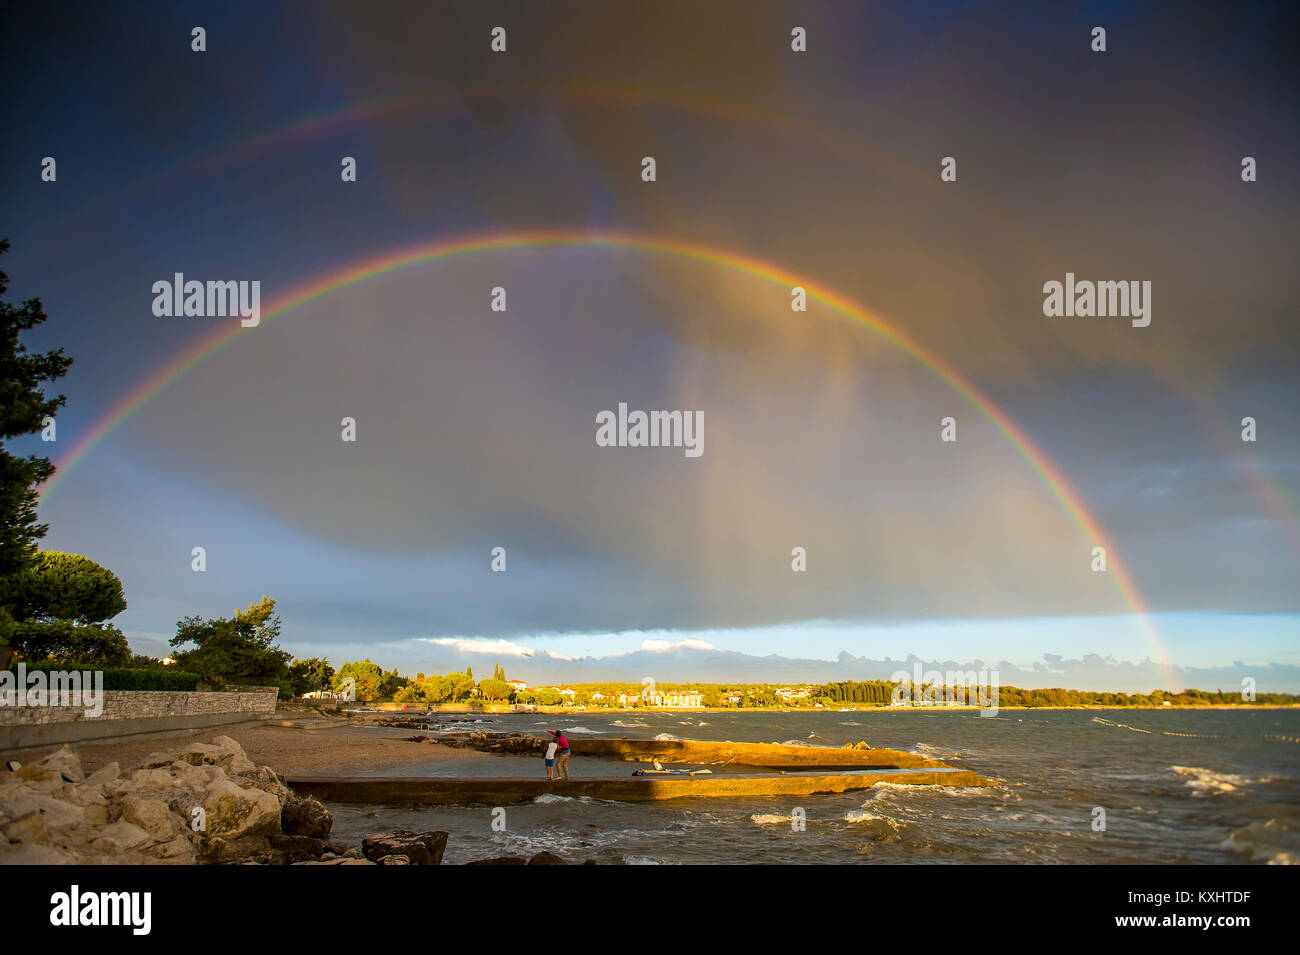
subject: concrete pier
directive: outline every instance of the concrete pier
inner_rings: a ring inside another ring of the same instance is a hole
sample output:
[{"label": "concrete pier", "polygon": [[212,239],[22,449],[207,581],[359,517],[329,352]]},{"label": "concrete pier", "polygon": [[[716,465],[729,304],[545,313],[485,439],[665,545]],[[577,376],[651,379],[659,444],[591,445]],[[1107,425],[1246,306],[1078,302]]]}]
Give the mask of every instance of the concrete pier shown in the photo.
[{"label": "concrete pier", "polygon": [[[944,768],[944,762],[897,750],[876,748],[862,749],[721,741],[667,740],[616,738],[590,738],[568,733],[575,762],[585,757],[648,762],[656,759],[663,763],[686,763],[704,765],[747,765],[776,770],[892,768]],[[520,756],[541,754],[551,738],[524,734],[506,734],[475,732],[453,732],[429,737],[430,741],[445,745]]]},{"label": "concrete pier", "polygon": [[[785,795],[803,796],[864,790],[882,782],[919,785],[980,786],[992,784],[974,772],[913,754],[889,749],[864,749],[682,740],[591,739],[573,736],[569,738],[574,752],[574,769],[581,773],[582,758],[724,766],[753,766],[762,770],[750,773],[727,771],[697,775],[607,776],[550,781],[541,776],[468,778],[446,777],[291,777],[286,781],[294,790],[328,802],[431,805],[524,803],[547,793],[576,797],[633,801]],[[521,757],[539,752],[549,740],[524,734],[474,733],[439,736],[430,742]]]},{"label": "concrete pier", "polygon": [[991,784],[974,772],[953,767],[923,769],[893,768],[864,769],[838,773],[736,774],[693,776],[604,778],[549,781],[543,778],[290,777],[286,782],[296,793],[314,796],[324,802],[431,805],[472,804],[497,805],[526,802],[545,794],[627,801],[651,801],[687,798],[727,798],[756,796],[832,794],[867,789],[880,782],[921,785],[978,786]]}]

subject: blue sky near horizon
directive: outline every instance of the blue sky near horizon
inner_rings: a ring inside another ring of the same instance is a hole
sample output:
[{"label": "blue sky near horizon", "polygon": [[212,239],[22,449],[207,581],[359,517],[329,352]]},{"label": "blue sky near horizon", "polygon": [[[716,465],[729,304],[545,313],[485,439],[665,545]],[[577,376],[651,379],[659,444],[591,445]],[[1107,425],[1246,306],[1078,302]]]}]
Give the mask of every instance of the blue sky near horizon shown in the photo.
[{"label": "blue sky near horizon", "polygon": [[[302,30],[293,5],[137,5],[122,11],[20,4],[1,43],[19,128],[0,158],[9,301],[39,294],[52,319],[27,341],[74,355],[59,426],[62,451],[157,368],[229,319],[156,319],[149,286],[163,276],[260,279],[264,305],[301,282],[418,242],[476,233],[596,228],[672,236],[772,262],[877,310],[988,392],[1067,476],[1132,575],[1177,666],[1300,665],[1300,365],[1293,255],[1300,213],[1293,7],[1264,3],[1243,19],[1166,4],[923,6],[753,3],[696,10],[688,30],[669,6],[589,10],[579,19],[531,5],[396,4],[365,11],[327,3]],[[327,296],[251,333],[193,370],[106,439],[41,507],[49,547],[88,554],[122,576],[130,607],[117,622],[146,646],[166,638],[181,615],[221,615],[268,592],[277,598],[294,652],[460,664],[452,646],[417,640],[510,641],[559,656],[615,658],[651,640],[691,641],[754,657],[1004,659],[1028,666],[1051,655],[1135,663],[1153,654],[1111,580],[1088,569],[1090,543],[998,430],[913,359],[818,306],[792,321],[786,291],[723,270],[632,251],[519,249],[423,265]],[[324,109],[417,91],[468,90],[488,83],[520,94],[346,125],[201,168],[194,163]],[[705,412],[705,456],[595,448],[593,415],[618,404]],[[1070,270],[1090,279],[1151,279],[1154,322],[1045,318],[1040,287]],[[532,95],[587,84],[679,91],[753,108],[772,121],[667,100],[640,105]],[[485,38],[498,19],[509,25],[510,53],[492,59]],[[1110,53],[1087,50],[1092,19],[1109,26]],[[790,23],[809,26],[809,54],[788,53]],[[959,443],[939,445],[938,419],[957,414]],[[355,448],[337,441],[341,415],[361,422]],[[487,311],[487,289],[508,286],[509,313]],[[189,53],[188,28],[207,25],[209,53]],[[339,156],[359,158],[358,182],[338,182]],[[958,182],[938,182],[938,157],[958,157]],[[790,574],[791,546],[809,547],[809,573]],[[488,550],[507,546],[510,571],[490,574]],[[1239,160],[1259,156],[1260,181],[1241,183]],[[38,181],[43,155],[59,158],[58,183]],[[659,182],[639,181],[644,154],[659,158]],[[208,547],[208,573],[189,571],[194,545]],[[1240,441],[1242,416],[1258,419],[1259,442]],[[48,453],[30,438],[14,450]]]}]

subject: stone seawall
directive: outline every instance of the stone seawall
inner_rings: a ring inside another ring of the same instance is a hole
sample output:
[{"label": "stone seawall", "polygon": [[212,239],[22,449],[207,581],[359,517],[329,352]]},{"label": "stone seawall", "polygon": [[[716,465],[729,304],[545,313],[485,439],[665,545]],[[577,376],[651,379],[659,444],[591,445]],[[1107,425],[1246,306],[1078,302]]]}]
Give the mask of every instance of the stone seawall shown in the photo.
[{"label": "stone seawall", "polygon": [[275,712],[277,689],[273,687],[241,687],[222,691],[167,691],[105,690],[103,694],[103,712],[97,716],[87,716],[85,706],[26,706],[0,705],[0,752],[30,747],[81,742],[138,734],[208,727],[271,717]]}]

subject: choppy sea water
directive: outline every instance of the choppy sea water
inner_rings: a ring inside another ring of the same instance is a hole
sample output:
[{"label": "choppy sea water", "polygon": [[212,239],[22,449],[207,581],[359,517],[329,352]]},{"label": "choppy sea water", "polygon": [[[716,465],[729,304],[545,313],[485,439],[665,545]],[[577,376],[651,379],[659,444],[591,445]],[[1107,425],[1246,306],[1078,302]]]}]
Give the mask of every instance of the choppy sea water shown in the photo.
[{"label": "choppy sea water", "polygon": [[[991,720],[972,712],[896,712],[572,714],[557,718],[522,714],[483,717],[483,722],[452,728],[536,732],[558,724],[573,740],[572,775],[627,775],[634,764],[582,759],[583,736],[675,737],[750,742],[790,742],[834,746],[859,741],[942,759],[998,781],[990,788],[879,785],[871,790],[843,795],[631,803],[547,795],[530,803],[505,807],[506,831],[493,831],[491,807],[334,806],[336,836],[357,843],[363,834],[396,827],[451,830],[445,862],[548,850],[569,859],[652,864],[733,863],[853,864],[858,863],[1287,864],[1300,860],[1300,744],[1280,737],[1300,738],[1300,711],[1292,710],[1010,710]],[[540,759],[504,757],[473,763],[472,775],[544,775]],[[404,767],[410,775],[460,775],[469,768],[452,762]],[[802,832],[792,825],[800,808],[807,819]],[[1104,811],[1105,831],[1094,830],[1098,808]]]}]

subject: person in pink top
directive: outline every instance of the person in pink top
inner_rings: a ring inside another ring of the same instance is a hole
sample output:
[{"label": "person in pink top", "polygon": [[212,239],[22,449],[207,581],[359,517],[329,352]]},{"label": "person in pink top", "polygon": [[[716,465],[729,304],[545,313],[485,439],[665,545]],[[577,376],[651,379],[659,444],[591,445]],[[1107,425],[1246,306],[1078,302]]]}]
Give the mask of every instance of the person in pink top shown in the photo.
[{"label": "person in pink top", "polygon": [[568,765],[571,752],[569,742],[563,732],[558,730],[548,730],[548,732],[555,737],[555,741],[558,746],[556,757],[558,766],[558,770],[562,773],[565,780],[569,779]]}]

